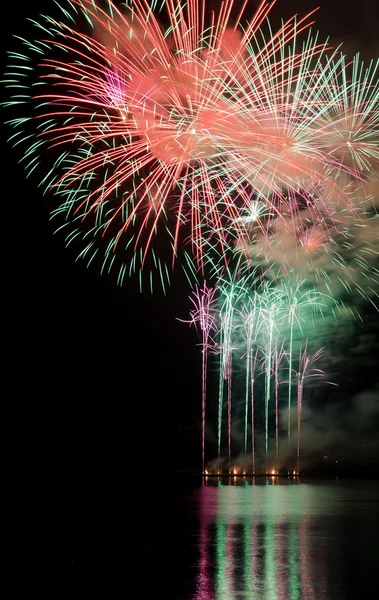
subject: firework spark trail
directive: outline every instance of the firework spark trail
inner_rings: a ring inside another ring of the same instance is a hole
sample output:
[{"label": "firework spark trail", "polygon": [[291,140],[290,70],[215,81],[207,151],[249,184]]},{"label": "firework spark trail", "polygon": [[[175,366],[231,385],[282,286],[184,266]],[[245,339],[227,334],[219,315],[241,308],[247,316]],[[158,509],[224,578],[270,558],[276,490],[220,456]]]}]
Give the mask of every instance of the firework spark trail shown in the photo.
[{"label": "firework spark trail", "polygon": [[217,279],[218,283],[216,288],[219,299],[218,332],[219,367],[218,408],[218,456],[220,460],[221,454],[222,419],[224,395],[224,381],[227,380],[228,432],[228,454],[230,463],[231,451],[231,420],[232,366],[233,344],[236,338],[236,332],[239,328],[238,318],[242,316],[242,306],[247,303],[255,287],[260,285],[261,279],[254,269],[246,268],[246,264],[238,262],[232,267],[228,264],[225,268],[222,264],[222,260],[219,254],[215,253],[208,253],[208,258],[211,274]]},{"label": "firework spark trail", "polygon": [[[233,334],[235,326],[234,319],[234,314],[238,300],[242,294],[240,286],[237,284],[227,289],[220,287],[220,293],[222,300],[222,304],[220,310],[220,377],[227,381],[227,425],[228,447],[228,466],[230,471],[231,463],[231,420],[232,398],[232,378],[233,342]],[[219,411],[219,415],[222,410],[223,400],[223,387],[220,382]],[[221,422],[219,422],[219,449],[221,440]]]},{"label": "firework spark trail", "polygon": [[[254,422],[254,391],[253,387],[255,364],[253,358],[253,349],[258,336],[261,323],[258,318],[259,314],[258,303],[258,294],[254,293],[253,298],[244,302],[239,313],[242,322],[241,327],[242,338],[244,339],[246,351],[245,353],[246,369],[245,396],[245,429],[244,446],[245,454],[247,454],[248,420],[249,399],[251,396],[252,425]],[[252,434],[252,453],[254,454],[254,450],[253,433]],[[254,370],[251,369],[254,365]],[[251,392],[248,388],[251,387]],[[253,457],[253,465],[254,463],[254,456]]]},{"label": "firework spark trail", "polygon": [[250,384],[251,388],[251,435],[252,457],[252,466],[253,476],[255,473],[256,468],[255,457],[255,382],[257,369],[258,355],[258,348],[253,355],[251,353],[250,362],[250,366],[251,380]]},{"label": "firework spark trail", "polygon": [[284,335],[288,335],[288,351],[286,352],[288,365],[288,418],[287,422],[288,446],[289,450],[291,438],[291,408],[292,386],[292,368],[293,344],[295,328],[302,334],[302,323],[305,319],[304,313],[309,320],[309,306],[313,316],[322,314],[322,309],[327,307],[326,301],[333,302],[333,299],[312,289],[307,289],[307,280],[294,280],[290,284],[286,281],[275,288],[275,294],[277,299],[280,303],[285,314],[282,327],[284,331]]},{"label": "firework spark trail", "polygon": [[197,287],[190,297],[193,308],[190,312],[190,324],[194,324],[196,328],[200,327],[202,339],[201,347],[202,357],[202,472],[204,475],[205,469],[205,436],[206,418],[207,376],[208,354],[209,349],[215,349],[215,342],[210,339],[211,333],[215,331],[215,312],[214,305],[215,301],[214,296],[216,290],[208,287],[204,281],[202,288]]},{"label": "firework spark trail", "polygon": [[284,341],[280,347],[278,347],[278,341],[276,340],[274,353],[273,354],[273,361],[272,368],[274,377],[275,387],[275,447],[276,451],[275,453],[277,461],[279,458],[279,371],[280,365],[283,359],[286,355],[284,348]]},{"label": "firework spark trail", "polygon": [[311,356],[308,355],[308,339],[305,344],[304,351],[301,347],[299,358],[298,371],[296,372],[297,382],[297,445],[296,464],[297,474],[300,470],[300,445],[301,423],[301,415],[303,400],[304,384],[306,379],[311,378],[323,378],[325,375],[324,371],[311,367],[321,356],[323,352],[323,349],[321,349]]},{"label": "firework spark trail", "polygon": [[264,358],[265,386],[265,453],[267,462],[269,435],[269,407],[271,399],[271,383],[272,367],[274,344],[274,336],[278,330],[278,325],[282,316],[282,308],[276,297],[276,293],[272,294],[266,286],[261,297],[260,316],[263,320],[264,335],[262,337],[261,348]]}]

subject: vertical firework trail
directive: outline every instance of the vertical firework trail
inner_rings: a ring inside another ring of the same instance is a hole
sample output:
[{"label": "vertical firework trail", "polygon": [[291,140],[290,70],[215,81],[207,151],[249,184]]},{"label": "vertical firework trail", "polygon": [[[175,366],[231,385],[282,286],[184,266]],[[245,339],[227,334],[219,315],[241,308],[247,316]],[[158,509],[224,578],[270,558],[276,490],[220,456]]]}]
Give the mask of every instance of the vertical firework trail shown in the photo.
[{"label": "vertical firework trail", "polygon": [[273,359],[273,371],[275,383],[275,422],[276,458],[278,461],[279,455],[279,369],[281,362],[286,354],[284,348],[284,341],[279,349],[278,347],[278,339],[275,342],[275,349]]},{"label": "vertical firework trail", "polygon": [[262,303],[260,311],[264,329],[262,343],[262,350],[264,357],[265,385],[265,447],[266,467],[269,447],[269,409],[271,394],[271,385],[272,365],[273,353],[274,331],[277,331],[280,309],[280,305],[275,293],[271,292],[266,286],[262,298]]},{"label": "vertical firework trail", "polygon": [[[253,362],[253,347],[259,333],[260,321],[258,318],[259,313],[258,304],[258,294],[253,290],[253,298],[249,297],[247,301],[244,301],[242,308],[239,314],[241,321],[241,327],[240,327],[245,348],[245,367],[246,371],[245,388],[245,416],[244,439],[244,450],[247,455],[248,423],[248,418],[250,394],[250,386],[251,388],[251,409],[253,412],[253,403],[254,393],[253,389],[254,373],[251,371]],[[252,425],[254,420],[254,415],[252,412]]]},{"label": "vertical firework trail", "polygon": [[[227,426],[228,448],[228,465],[229,471],[231,466],[231,432],[232,372],[232,356],[233,352],[232,337],[234,326],[233,318],[234,314],[236,297],[238,293],[238,284],[227,288],[223,285],[220,290],[223,300],[220,312],[220,336],[219,340],[220,344],[220,362],[222,363],[220,375],[219,415],[222,410],[224,391],[224,387],[221,383],[221,377],[227,381]],[[221,423],[219,423],[219,445],[221,438]]]},{"label": "vertical firework trail", "polygon": [[295,331],[302,334],[302,321],[312,319],[314,315],[321,314],[322,308],[326,308],[326,299],[333,304],[333,299],[324,294],[313,289],[310,290],[306,288],[307,283],[306,280],[297,280],[284,281],[281,286],[277,288],[276,292],[279,300],[283,306],[283,309],[286,314],[283,325],[289,336],[287,357],[288,365],[288,416],[287,420],[288,452],[290,448],[291,436],[291,411],[293,360],[293,348]]},{"label": "vertical firework trail", "polygon": [[214,299],[215,289],[208,287],[204,280],[202,288],[197,287],[190,297],[190,299],[194,307],[190,312],[190,323],[194,323],[195,327],[200,327],[202,339],[201,347],[202,357],[202,417],[201,422],[202,456],[202,472],[204,475],[205,469],[205,439],[206,417],[207,376],[208,354],[210,343],[210,334],[215,328]]},{"label": "vertical firework trail", "polygon": [[251,351],[250,359],[251,387],[251,435],[252,457],[252,462],[253,476],[255,473],[255,399],[254,395],[255,387],[255,376],[257,363],[258,353],[258,348],[254,355]]},{"label": "vertical firework trail", "polygon": [[267,466],[268,443],[269,433],[269,407],[271,391],[270,389],[271,377],[272,346],[273,335],[273,331],[275,323],[271,315],[269,313],[268,318],[267,343],[264,350],[265,358],[265,441],[266,463]]},{"label": "vertical firework trail", "polygon": [[296,374],[297,378],[297,442],[296,465],[296,472],[299,473],[300,469],[300,448],[301,426],[301,414],[303,402],[304,383],[306,378],[322,378],[326,374],[322,370],[314,368],[310,368],[312,364],[316,362],[321,356],[323,352],[323,349],[318,350],[314,355],[308,357],[308,339],[305,345],[304,350],[300,349],[298,370]]},{"label": "vertical firework trail", "polygon": [[293,333],[295,313],[296,300],[294,304],[290,306],[289,315],[289,330],[290,336],[289,342],[288,363],[288,374],[289,378],[288,385],[288,419],[287,423],[288,433],[288,451],[290,447],[291,435],[291,412],[292,378],[292,363],[293,341]]},{"label": "vertical firework trail", "polygon": [[217,422],[218,458],[221,459],[221,441],[222,425],[222,421],[224,385],[223,362],[223,357],[222,346],[223,342],[222,337],[223,333],[222,328],[220,328],[219,335],[219,356],[220,354],[219,363],[219,376],[218,399],[218,411]]}]

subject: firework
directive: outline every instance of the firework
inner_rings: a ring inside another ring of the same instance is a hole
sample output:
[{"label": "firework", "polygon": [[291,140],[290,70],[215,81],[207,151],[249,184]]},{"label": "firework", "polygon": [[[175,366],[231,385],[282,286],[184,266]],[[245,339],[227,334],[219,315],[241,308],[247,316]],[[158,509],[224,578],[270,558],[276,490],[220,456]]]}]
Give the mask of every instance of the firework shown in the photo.
[{"label": "firework", "polygon": [[[59,204],[52,214],[63,218],[67,244],[83,244],[78,255],[89,263],[98,259],[104,272],[118,265],[120,285],[127,276],[145,269],[152,289],[155,270],[164,289],[169,285],[171,268],[177,257],[193,282],[196,270],[204,266],[205,245],[219,246],[227,262],[230,245],[250,246],[252,228],[268,229],[268,223],[289,210],[299,216],[298,204],[304,202],[318,215],[321,210],[330,215],[336,205],[349,207],[351,182],[363,182],[378,167],[378,129],[376,65],[364,69],[357,58],[352,66],[307,31],[312,23],[312,13],[301,20],[290,19],[275,33],[265,23],[274,3],[264,1],[246,24],[244,3],[236,20],[230,20],[234,0],[226,0],[207,23],[204,0],[191,0],[185,4],[168,0],[162,5],[138,0],[119,6],[109,0],[105,5],[88,0],[66,0],[58,16],[44,18],[43,23],[34,23],[39,37],[32,42],[21,40],[27,53],[11,52],[7,86],[15,93],[7,103],[19,113],[9,123],[16,129],[11,142],[26,147],[24,161],[27,172],[44,170],[41,185],[52,192]],[[256,243],[254,255],[263,251]]]},{"label": "firework", "polygon": [[[313,363],[321,357],[323,350],[318,350],[312,357],[308,356],[308,341],[304,334],[314,331],[327,306],[328,296],[306,289],[306,282],[298,282],[294,288],[275,286],[253,273],[240,279],[237,272],[226,270],[217,287],[211,289],[204,283],[203,288],[197,288],[190,297],[192,306],[189,323],[201,328],[202,344],[202,453],[203,473],[205,468],[205,448],[206,410],[208,387],[206,383],[209,350],[214,358],[219,353],[216,365],[219,375],[217,425],[217,455],[220,462],[224,453],[223,443],[226,439],[227,471],[231,472],[232,458],[236,451],[232,446],[232,428],[237,439],[239,435],[239,415],[243,413],[243,451],[246,458],[249,451],[248,444],[249,410],[251,433],[251,459],[252,473],[256,472],[256,410],[263,416],[264,442],[260,449],[261,465],[263,455],[266,472],[268,459],[273,452],[271,445],[272,432],[274,431],[276,463],[281,458],[279,444],[281,434],[279,427],[279,414],[288,411],[288,426],[286,452],[287,458],[291,461],[290,433],[292,388],[294,379],[297,379],[297,473],[299,464],[300,440],[300,420],[305,380],[310,377],[321,377],[323,371],[310,368]],[[259,375],[263,375],[264,381],[256,396],[256,380]],[[237,391],[243,379],[245,388],[244,401]],[[287,385],[287,392],[280,394],[279,389]],[[300,344],[299,361],[294,355]],[[274,411],[270,409],[274,393],[275,397]],[[209,412],[211,423],[213,418]],[[283,378],[285,372],[288,378]]]},{"label": "firework", "polygon": [[280,365],[282,361],[286,356],[284,348],[284,343],[279,347],[277,342],[275,348],[273,355],[273,361],[272,368],[275,384],[275,445],[276,451],[275,455],[277,460],[279,459],[279,373]]},{"label": "firework", "polygon": [[204,282],[202,288],[196,288],[190,298],[193,307],[190,313],[190,324],[194,324],[195,328],[200,328],[202,340],[201,346],[202,358],[202,472],[204,475],[205,469],[205,432],[206,420],[207,374],[208,354],[209,350],[215,349],[215,342],[211,338],[211,334],[216,330],[214,300],[215,289],[208,288],[206,282]]},{"label": "firework", "polygon": [[[313,12],[301,19],[291,18],[275,32],[267,21],[275,1],[261,3],[252,18],[246,18],[246,0],[233,20],[234,0],[226,0],[208,17],[205,0],[127,1],[65,0],[54,15],[33,23],[38,37],[32,41],[17,38],[23,49],[10,52],[5,82],[11,93],[6,106],[16,114],[7,121],[13,129],[10,143],[25,150],[22,158],[28,177],[39,173],[39,185],[52,196],[52,218],[58,221],[57,230],[88,264],[98,263],[102,272],[118,269],[118,284],[134,274],[153,291],[159,285],[165,292],[176,264],[184,271],[191,286],[205,276],[212,286],[195,287],[189,321],[201,330],[202,366],[202,465],[204,473],[208,356],[210,349],[218,356],[217,454],[221,457],[225,394],[229,470],[232,453],[233,370],[244,363],[244,451],[247,455],[250,409],[251,453],[255,472],[257,397],[255,386],[258,374],[264,381],[262,393],[266,462],[269,452],[272,397],[275,389],[275,454],[279,458],[281,383],[288,383],[286,398],[288,450],[291,440],[292,383],[296,372],[298,429],[297,464],[299,468],[301,407],[307,370],[319,355],[301,350],[298,369],[294,368],[295,348],[306,348],[316,313],[360,317],[359,304],[362,300],[378,307],[379,249],[377,202],[379,179],[379,63],[364,64],[358,56],[349,61],[339,50],[332,49],[311,30]],[[280,380],[284,370],[289,381]]]},{"label": "firework", "polygon": [[249,386],[250,388],[251,410],[251,418],[252,438],[251,442],[252,450],[253,472],[255,469],[255,456],[254,433],[254,387],[257,358],[257,351],[253,352],[253,348],[258,336],[261,323],[258,318],[259,312],[257,299],[259,295],[255,294],[249,298],[243,304],[239,313],[241,320],[241,334],[246,346],[245,356],[246,360],[245,401],[245,429],[244,450],[247,455],[248,420],[249,396]]},{"label": "firework", "polygon": [[220,454],[221,430],[223,399],[223,381],[227,380],[227,420],[228,442],[228,464],[229,470],[231,465],[231,419],[232,397],[232,373],[234,320],[233,319],[236,304],[237,304],[241,294],[238,284],[225,290],[225,288],[221,290],[222,298],[222,305],[220,311],[220,337],[219,341],[220,361],[219,407],[219,411],[218,444]]},{"label": "firework", "polygon": [[262,336],[261,349],[264,359],[265,383],[265,447],[266,457],[268,452],[269,430],[269,406],[271,398],[271,386],[272,368],[273,352],[275,344],[275,339],[277,332],[277,326],[281,318],[281,305],[276,297],[275,290],[273,295],[266,286],[262,295],[260,309],[260,317],[263,319],[264,335]]},{"label": "firework", "polygon": [[321,349],[311,356],[308,355],[307,345],[309,344],[307,339],[304,349],[300,349],[298,368],[296,372],[297,382],[297,453],[296,457],[297,473],[299,473],[300,467],[300,446],[301,424],[301,415],[303,400],[304,384],[306,379],[311,378],[323,378],[325,375],[324,371],[311,367],[320,357],[323,353],[323,349]]},{"label": "firework", "polygon": [[288,337],[288,350],[286,354],[288,363],[288,421],[287,425],[288,433],[288,446],[290,446],[291,436],[291,411],[292,381],[292,363],[294,335],[298,332],[301,336],[303,333],[302,326],[304,322],[311,320],[322,314],[323,309],[327,308],[328,304],[335,304],[335,300],[331,297],[323,293],[317,292],[314,288],[309,289],[307,281],[291,280],[291,282],[285,281],[279,286],[275,287],[275,294],[284,312],[285,317],[281,325],[282,335],[282,340],[284,343],[283,334]]},{"label": "firework", "polygon": [[[218,328],[219,375],[218,428],[218,455],[220,459],[221,449],[222,419],[224,396],[224,382],[227,380],[228,464],[230,470],[231,456],[231,421],[232,399],[232,375],[233,353],[237,348],[233,347],[238,338],[239,320],[247,304],[251,305],[251,296],[254,292],[255,288],[261,284],[261,279],[255,270],[246,269],[238,261],[232,268],[229,264],[226,268],[220,268],[221,261],[218,256],[212,264],[211,272],[217,272],[217,292],[219,305]],[[248,336],[256,335],[254,318],[250,315],[245,314],[246,319],[245,323],[250,325]],[[245,445],[246,447],[247,423],[245,429]],[[247,406],[245,412],[245,423],[247,419]]]}]

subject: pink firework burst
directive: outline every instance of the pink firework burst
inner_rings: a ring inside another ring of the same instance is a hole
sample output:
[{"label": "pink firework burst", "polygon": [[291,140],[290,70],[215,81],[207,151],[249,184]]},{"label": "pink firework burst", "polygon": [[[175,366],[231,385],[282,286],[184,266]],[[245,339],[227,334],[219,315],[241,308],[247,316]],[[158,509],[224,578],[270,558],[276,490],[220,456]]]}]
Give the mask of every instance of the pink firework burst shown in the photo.
[{"label": "pink firework burst", "polygon": [[[106,239],[106,259],[124,246],[137,256],[142,269],[148,254],[158,264],[163,229],[169,244],[171,266],[185,245],[196,269],[202,270],[211,247],[228,261],[233,247],[248,248],[255,220],[263,236],[272,220],[287,214],[290,204],[305,205],[316,214],[331,214],[342,205],[350,207],[352,185],[363,186],[378,166],[378,89],[375,65],[363,71],[357,59],[351,66],[336,52],[331,51],[310,32],[313,12],[301,19],[291,18],[274,32],[266,22],[275,1],[262,1],[252,18],[246,19],[247,0],[243,2],[235,19],[230,16],[237,7],[234,0],[225,0],[208,16],[205,0],[166,0],[159,12],[157,3],[137,0],[119,6],[111,0],[103,5],[95,0],[68,0],[61,20],[47,17],[44,25],[37,25],[44,37],[28,46],[38,61],[28,100],[36,110],[37,135],[27,155],[30,170],[52,158],[52,163],[42,183],[64,201],[56,212],[64,212],[74,224],[87,221],[87,232],[94,232],[97,241]],[[13,125],[19,129],[24,120],[15,118]],[[296,208],[289,217],[296,219],[300,211]],[[22,64],[19,69],[20,82],[24,73]]]},{"label": "pink firework burst", "polygon": [[[146,2],[138,0],[120,10],[110,1],[107,11],[89,0],[73,0],[72,5],[83,11],[93,27],[89,35],[74,27],[51,21],[50,25],[59,25],[59,35],[54,44],[54,51],[64,50],[64,61],[47,56],[42,59],[42,79],[50,83],[50,92],[39,96],[44,102],[44,111],[39,117],[44,120],[53,118],[60,126],[50,126],[40,134],[49,140],[50,148],[75,144],[88,152],[67,168],[54,184],[61,193],[71,192],[70,200],[75,212],[88,216],[121,190],[118,206],[104,225],[104,233],[112,229],[123,214],[115,241],[116,245],[122,234],[138,221],[138,230],[134,243],[135,249],[142,240],[143,231],[144,256],[148,251],[160,219],[167,212],[174,216],[170,225],[175,257],[179,244],[181,228],[188,223],[192,245],[198,263],[202,263],[203,239],[207,230],[216,231],[219,243],[227,244],[225,224],[233,222],[233,236],[240,240],[248,233],[240,212],[249,208],[254,193],[258,191],[268,203],[274,204],[273,196],[280,196],[282,188],[313,178],[320,167],[296,147],[293,120],[286,112],[289,98],[283,96],[283,86],[296,85],[300,65],[322,51],[322,47],[310,41],[302,52],[280,59],[283,48],[311,22],[306,18],[298,23],[292,18],[259,49],[254,48],[255,39],[273,4],[264,1],[243,31],[240,24],[246,1],[234,26],[229,23],[234,0],[227,0],[213,16],[210,26],[204,23],[204,2],[192,1],[184,5],[170,1],[166,2],[170,26],[164,30]],[[106,173],[84,198],[74,191],[82,180],[106,169]]]}]

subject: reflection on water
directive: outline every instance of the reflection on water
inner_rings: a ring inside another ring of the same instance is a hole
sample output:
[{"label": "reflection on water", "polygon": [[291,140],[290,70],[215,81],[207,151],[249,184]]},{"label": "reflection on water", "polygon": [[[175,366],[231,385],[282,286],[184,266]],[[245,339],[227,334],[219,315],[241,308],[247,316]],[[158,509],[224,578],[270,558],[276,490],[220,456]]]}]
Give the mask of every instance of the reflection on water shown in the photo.
[{"label": "reflection on water", "polygon": [[197,590],[192,600],[229,600],[243,598],[251,600],[334,600],[364,597],[351,584],[354,571],[357,579],[371,574],[372,563],[359,564],[360,551],[344,545],[351,543],[362,547],[362,561],[368,550],[363,548],[367,535],[367,528],[378,522],[378,500],[371,488],[367,490],[334,486],[303,485],[297,480],[291,480],[285,485],[276,478],[258,481],[228,480],[224,482],[210,477],[198,491],[199,531],[199,556],[196,568]]}]

